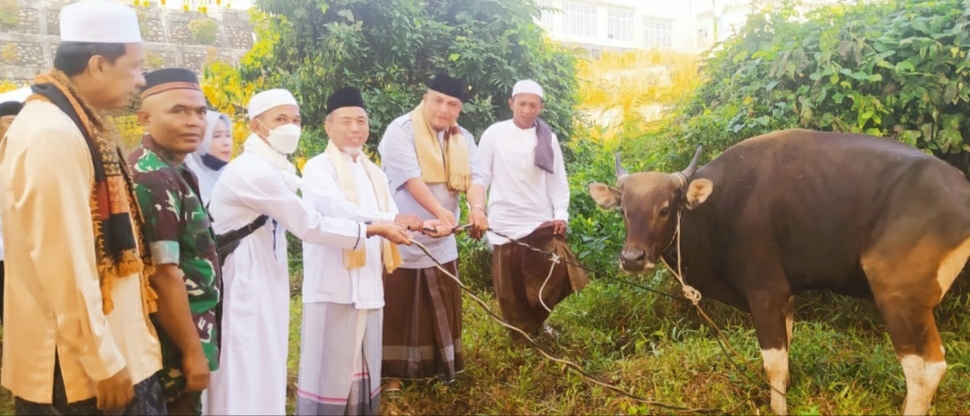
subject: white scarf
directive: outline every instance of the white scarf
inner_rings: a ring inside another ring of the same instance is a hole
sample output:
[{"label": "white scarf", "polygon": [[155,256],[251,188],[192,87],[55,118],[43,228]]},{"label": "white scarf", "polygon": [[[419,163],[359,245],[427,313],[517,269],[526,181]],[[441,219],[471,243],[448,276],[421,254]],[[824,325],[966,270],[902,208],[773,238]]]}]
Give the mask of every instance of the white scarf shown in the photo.
[{"label": "white scarf", "polygon": [[[339,187],[345,198],[348,202],[359,206],[359,198],[355,176],[350,165],[350,156],[343,153],[330,141],[325,151],[334,167],[337,174]],[[374,190],[379,210],[386,213],[390,204],[387,181],[383,179],[380,168],[371,161],[362,151],[356,158],[362,164]],[[397,246],[382,238],[382,260],[387,273],[391,273],[403,263]],[[347,269],[356,269],[366,265],[366,247],[361,247],[355,250],[342,250],[344,264]]]},{"label": "white scarf", "polygon": [[287,186],[291,191],[295,192],[300,189],[301,179],[296,173],[296,167],[287,159],[285,155],[275,150],[259,137],[255,133],[251,133],[245,142],[243,147],[245,152],[251,152],[269,163],[278,170],[280,174],[285,181]]}]

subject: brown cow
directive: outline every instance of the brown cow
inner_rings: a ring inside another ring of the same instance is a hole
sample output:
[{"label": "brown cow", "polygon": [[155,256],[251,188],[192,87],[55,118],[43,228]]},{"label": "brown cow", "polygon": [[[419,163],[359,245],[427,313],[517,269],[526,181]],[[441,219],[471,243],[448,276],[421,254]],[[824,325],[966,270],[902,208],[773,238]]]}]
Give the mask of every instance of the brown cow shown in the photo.
[{"label": "brown cow", "polygon": [[661,256],[671,265],[676,264],[676,247],[672,242],[680,213],[683,278],[705,296],[751,312],[768,378],[772,386],[771,409],[780,415],[788,412],[784,393],[789,380],[788,348],[791,340],[794,295],[814,289],[873,299],[884,320],[907,381],[907,393],[903,408],[905,414],[926,414],[946,369],[945,354],[933,312],[970,256],[970,185],[961,172],[940,160],[894,140],[863,135],[787,130],[743,140],[695,172],[700,147],[686,171],[670,174],[654,172],[626,174],[616,154],[617,188],[597,183],[590,185],[590,195],[603,209],[622,207],[628,236],[620,257],[623,270],[638,273],[653,267]]}]

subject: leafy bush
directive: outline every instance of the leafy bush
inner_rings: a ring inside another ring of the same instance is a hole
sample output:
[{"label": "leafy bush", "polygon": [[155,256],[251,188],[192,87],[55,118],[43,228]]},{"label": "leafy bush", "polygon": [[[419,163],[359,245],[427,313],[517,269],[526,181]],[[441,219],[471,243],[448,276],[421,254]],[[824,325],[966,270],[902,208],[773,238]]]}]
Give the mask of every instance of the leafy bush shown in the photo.
[{"label": "leafy bush", "polygon": [[191,33],[193,40],[200,44],[210,45],[216,42],[218,35],[218,25],[216,21],[212,19],[203,18],[201,19],[196,19],[189,22],[188,27]]},{"label": "leafy bush", "polygon": [[8,30],[16,28],[20,23],[20,7],[17,0],[0,0],[0,29]]},{"label": "leafy bush", "polygon": [[0,50],[0,58],[5,62],[9,64],[17,64],[19,60],[17,53],[18,49],[16,43],[6,43]]},{"label": "leafy bush", "polygon": [[966,31],[970,7],[959,0],[920,1],[900,0],[824,6],[800,17],[791,1],[751,16],[738,35],[729,39],[703,64],[704,83],[679,108],[665,132],[653,138],[669,142],[669,157],[653,168],[677,169],[686,163],[695,146],[703,143],[710,158],[742,139],[776,130],[797,127],[828,131],[858,132],[891,137],[943,158],[966,172],[970,149],[965,142],[970,130],[970,66],[967,59],[970,39]]},{"label": "leafy bush", "polygon": [[376,143],[390,121],[414,108],[418,103],[430,76],[441,70],[464,78],[471,88],[459,122],[478,137],[488,125],[511,114],[506,101],[516,80],[530,77],[542,84],[550,98],[547,104],[549,122],[568,138],[574,111],[575,99],[574,56],[542,36],[542,30],[533,22],[538,13],[535,1],[505,0],[477,1],[451,0],[391,0],[367,2],[356,0],[261,0],[257,6],[273,17],[256,26],[262,40],[243,61],[244,74],[249,78],[266,77],[268,84],[289,87],[301,100],[306,126],[320,126],[324,120],[326,97],[334,90],[347,85],[361,88],[368,108],[371,124],[370,143]]}]

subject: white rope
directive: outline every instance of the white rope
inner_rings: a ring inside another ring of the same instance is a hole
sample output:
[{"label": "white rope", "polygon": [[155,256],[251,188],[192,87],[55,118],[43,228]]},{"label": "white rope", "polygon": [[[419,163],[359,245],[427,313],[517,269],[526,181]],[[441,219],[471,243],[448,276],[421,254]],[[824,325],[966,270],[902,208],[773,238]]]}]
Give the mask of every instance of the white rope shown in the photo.
[{"label": "white rope", "polygon": [[720,409],[688,408],[656,401],[639,396],[621,389],[615,386],[598,380],[590,374],[586,373],[579,365],[571,361],[555,357],[540,348],[534,339],[521,329],[507,323],[492,311],[486,303],[472,293],[458,278],[444,267],[430,252],[427,247],[411,238],[411,243],[423,251],[435,264],[436,268],[456,282],[464,292],[483,308],[483,310],[502,326],[520,334],[542,355],[546,358],[570,368],[575,371],[588,381],[614,392],[650,406],[654,406],[672,410],[678,413],[701,413],[705,414],[716,413],[725,413]]},{"label": "white rope", "polygon": [[677,224],[674,237],[677,244],[677,267],[676,272],[666,261],[661,254],[660,259],[680,283],[685,297],[688,299],[696,306],[698,305],[702,297],[699,291],[686,283],[682,275],[682,265],[681,240],[680,236],[681,230],[681,214],[678,210],[677,219]]},{"label": "white rope", "polygon": [[551,258],[552,264],[546,279],[544,281],[540,288],[538,295],[540,303],[549,313],[552,313],[551,309],[545,304],[542,296],[543,290],[546,284],[550,279],[556,266],[560,263],[560,258],[558,254],[553,253]]}]

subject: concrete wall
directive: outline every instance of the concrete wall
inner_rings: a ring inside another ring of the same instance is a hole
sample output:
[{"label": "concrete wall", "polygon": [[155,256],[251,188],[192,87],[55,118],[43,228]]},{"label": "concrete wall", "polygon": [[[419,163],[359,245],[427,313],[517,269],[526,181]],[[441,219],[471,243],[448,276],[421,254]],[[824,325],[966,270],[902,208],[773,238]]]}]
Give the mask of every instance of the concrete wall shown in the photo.
[{"label": "concrete wall", "polygon": [[[157,8],[136,8],[138,14],[146,49],[146,71],[163,67],[182,67],[194,70],[200,73],[206,62],[216,60],[236,64],[253,45],[252,27],[246,11],[225,9],[212,11],[205,15],[195,12]],[[14,27],[0,27],[0,80],[9,80],[19,84],[26,84],[35,76],[52,68],[54,56],[59,39],[59,10],[71,1],[61,0],[0,0],[0,2],[16,2],[19,6],[19,23]],[[193,20],[212,19],[217,23],[218,33],[216,41],[212,45],[201,44],[195,40],[189,25]]]}]

